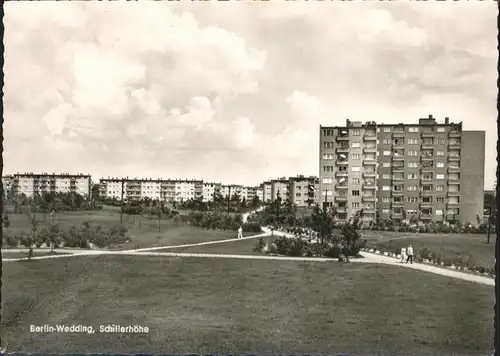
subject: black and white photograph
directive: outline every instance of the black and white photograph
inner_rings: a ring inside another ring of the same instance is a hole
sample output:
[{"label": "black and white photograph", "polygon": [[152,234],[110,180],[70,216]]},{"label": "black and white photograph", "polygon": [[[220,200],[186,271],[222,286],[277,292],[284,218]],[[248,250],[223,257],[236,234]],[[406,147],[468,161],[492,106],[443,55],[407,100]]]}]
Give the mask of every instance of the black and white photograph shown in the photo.
[{"label": "black and white photograph", "polygon": [[495,352],[495,285],[497,256],[497,154],[498,4],[494,1],[141,1],[9,1],[4,3],[1,216],[2,220],[0,353],[5,354],[265,354],[494,356]]}]

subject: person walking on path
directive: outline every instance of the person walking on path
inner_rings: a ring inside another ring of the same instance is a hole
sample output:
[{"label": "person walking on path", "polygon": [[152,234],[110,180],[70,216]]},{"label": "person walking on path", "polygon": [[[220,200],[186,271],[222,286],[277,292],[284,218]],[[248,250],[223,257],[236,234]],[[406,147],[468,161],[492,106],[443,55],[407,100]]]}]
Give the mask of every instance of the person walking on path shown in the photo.
[{"label": "person walking on path", "polygon": [[410,260],[411,265],[413,262],[413,248],[410,244],[407,249],[407,255],[408,255],[406,263],[408,263]]},{"label": "person walking on path", "polygon": [[242,231],[242,226],[240,226],[238,230],[238,237],[236,238],[240,239],[242,238],[242,234],[243,230]]},{"label": "person walking on path", "polygon": [[401,249],[401,260],[400,262],[402,263],[406,261],[406,246],[404,245]]}]

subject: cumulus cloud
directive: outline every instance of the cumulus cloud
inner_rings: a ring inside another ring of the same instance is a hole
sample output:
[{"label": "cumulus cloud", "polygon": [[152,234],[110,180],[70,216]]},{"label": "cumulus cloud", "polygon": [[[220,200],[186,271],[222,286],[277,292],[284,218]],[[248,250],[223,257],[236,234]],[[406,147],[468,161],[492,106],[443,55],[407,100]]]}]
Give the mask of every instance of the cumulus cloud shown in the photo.
[{"label": "cumulus cloud", "polygon": [[[113,175],[191,176],[231,182],[256,183],[275,175],[318,174],[318,125],[342,125],[347,117],[360,121],[413,122],[423,115],[449,116],[456,121],[463,121],[465,128],[492,127],[496,113],[496,22],[492,5],[486,3],[425,6],[414,4],[317,3],[297,2],[286,5],[241,2],[228,4],[179,2],[99,2],[35,3],[7,2],[6,6],[4,126],[5,171],[91,171],[95,177]],[[496,136],[488,133],[486,152],[493,151]],[[494,171],[488,167],[486,185],[492,186]]]}]

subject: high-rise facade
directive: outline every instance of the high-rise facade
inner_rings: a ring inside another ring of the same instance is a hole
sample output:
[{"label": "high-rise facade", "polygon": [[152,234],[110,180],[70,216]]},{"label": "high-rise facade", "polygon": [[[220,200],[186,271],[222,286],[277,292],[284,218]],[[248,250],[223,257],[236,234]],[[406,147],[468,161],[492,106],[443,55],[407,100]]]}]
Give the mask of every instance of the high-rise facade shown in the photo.
[{"label": "high-rise facade", "polygon": [[462,124],[450,123],[447,117],[444,123],[438,123],[431,115],[427,118],[420,119],[418,124],[399,124],[393,125],[347,121],[344,127],[320,127],[320,190],[323,204],[336,207],[339,219],[347,219],[353,216],[357,210],[363,209],[365,222],[376,220],[417,220],[422,222],[459,220],[463,222],[474,222],[477,215],[482,216],[482,208],[484,196],[484,165],[485,133],[481,131],[462,131]]}]

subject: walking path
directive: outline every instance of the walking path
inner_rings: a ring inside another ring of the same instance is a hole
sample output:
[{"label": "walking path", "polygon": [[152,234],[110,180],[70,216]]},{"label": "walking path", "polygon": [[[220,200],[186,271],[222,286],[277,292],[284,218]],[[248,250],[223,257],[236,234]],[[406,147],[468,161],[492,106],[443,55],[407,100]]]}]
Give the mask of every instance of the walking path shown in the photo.
[{"label": "walking path", "polygon": [[[59,254],[43,256],[37,256],[30,258],[33,260],[95,255],[122,255],[145,256],[182,257],[209,258],[244,259],[265,260],[325,262],[336,262],[336,259],[315,257],[298,257],[254,255],[226,254],[185,253],[165,252],[155,252],[153,251],[161,250],[217,244],[247,240],[270,235],[272,231],[268,228],[262,227],[263,233],[239,239],[228,239],[181,245],[160,246],[156,247],[127,250],[106,250],[56,249],[55,251],[65,252],[68,254]],[[495,279],[488,277],[481,276],[419,263],[410,264],[398,262],[399,260],[386,256],[365,252],[361,252],[362,258],[350,260],[355,263],[371,263],[382,264],[414,269],[477,283],[481,284],[495,286]],[[277,236],[294,237],[294,235],[289,233],[278,231],[274,231],[272,235]],[[24,260],[28,258],[2,258],[2,262],[8,262]],[[28,249],[9,249],[4,252],[28,252]],[[244,221],[246,222],[250,213],[244,213]],[[49,251],[51,249],[36,249],[35,251],[45,250]]]}]

